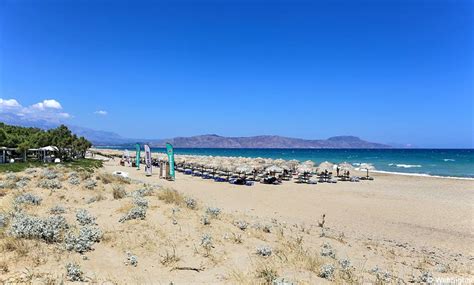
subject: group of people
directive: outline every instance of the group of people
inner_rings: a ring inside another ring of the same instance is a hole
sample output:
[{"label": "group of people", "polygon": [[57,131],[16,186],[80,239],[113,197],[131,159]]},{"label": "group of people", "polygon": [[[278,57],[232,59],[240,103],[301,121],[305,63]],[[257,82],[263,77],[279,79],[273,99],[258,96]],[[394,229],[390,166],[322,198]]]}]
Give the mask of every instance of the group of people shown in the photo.
[{"label": "group of people", "polygon": [[[335,176],[339,177],[343,176],[344,177],[350,177],[350,171],[348,170],[344,170],[342,173],[342,175],[340,175],[341,170],[338,165],[336,169],[336,173],[337,175]],[[327,175],[328,170],[324,171],[326,172]]]}]

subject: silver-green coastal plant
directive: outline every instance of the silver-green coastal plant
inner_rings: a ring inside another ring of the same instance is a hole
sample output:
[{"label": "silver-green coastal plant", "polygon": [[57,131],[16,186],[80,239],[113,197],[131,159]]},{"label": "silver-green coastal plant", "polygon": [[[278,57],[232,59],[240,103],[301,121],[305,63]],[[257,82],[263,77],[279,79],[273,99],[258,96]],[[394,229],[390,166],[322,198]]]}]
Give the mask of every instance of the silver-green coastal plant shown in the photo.
[{"label": "silver-green coastal plant", "polygon": [[77,172],[71,172],[69,175],[68,180],[69,184],[73,185],[77,185],[76,186],[80,184],[81,183],[80,178]]},{"label": "silver-green coastal plant", "polygon": [[8,225],[9,217],[7,214],[1,213],[0,214],[0,229],[6,227]]},{"label": "silver-green coastal plant", "polygon": [[186,198],[185,199],[185,203],[187,208],[192,209],[193,209],[193,210],[197,208],[197,203],[195,199],[188,197]]},{"label": "silver-green coastal plant", "polygon": [[56,205],[50,209],[50,213],[53,214],[57,215],[60,214],[64,214],[66,211],[65,207],[61,205]]},{"label": "silver-green coastal plant", "polygon": [[90,190],[94,189],[97,185],[97,181],[92,179],[88,179],[86,180],[85,180],[83,184],[85,188]]},{"label": "silver-green coastal plant", "polygon": [[131,196],[137,198],[135,197],[140,197],[151,196],[154,192],[154,190],[153,189],[149,187],[145,187],[138,190],[136,190],[130,193]]},{"label": "silver-green coastal plant", "polygon": [[272,253],[272,248],[269,246],[258,246],[256,250],[257,255],[259,255],[263,257],[269,257]]},{"label": "silver-green coastal plant", "polygon": [[68,224],[63,216],[55,215],[45,218],[41,218],[23,213],[19,212],[12,213],[11,223],[9,233],[13,236],[18,238],[37,239],[51,243],[61,241],[64,231],[68,228]]},{"label": "silver-green coastal plant", "polygon": [[321,256],[329,257],[334,258],[336,258],[336,252],[329,243],[324,243],[321,248]]},{"label": "silver-green coastal plant", "polygon": [[216,207],[208,207],[206,211],[206,214],[210,215],[211,217],[216,218],[221,214],[221,209]]},{"label": "silver-green coastal plant", "polygon": [[94,196],[90,198],[85,202],[88,204],[94,203],[94,202],[98,201],[98,196]]},{"label": "silver-green coastal plant", "polygon": [[28,186],[28,184],[30,180],[30,178],[25,176],[22,177],[21,176],[15,184],[15,187],[19,189],[26,188],[24,187]]},{"label": "silver-green coastal plant", "polygon": [[137,256],[132,254],[132,253],[128,251],[126,252],[127,256],[125,262],[126,265],[130,265],[136,267],[138,264],[138,258]]},{"label": "silver-green coastal plant", "polygon": [[419,281],[423,284],[434,284],[435,282],[435,280],[431,272],[427,271],[423,271],[420,277],[419,276]]},{"label": "silver-green coastal plant", "polygon": [[86,209],[81,209],[76,212],[76,219],[81,226],[88,225],[95,225],[96,218],[89,213]]},{"label": "silver-green coastal plant", "polygon": [[78,234],[72,231],[70,231],[67,233],[64,239],[65,243],[65,248],[70,251],[75,251],[79,253],[83,253],[92,250],[92,247],[95,243],[100,241],[103,235],[102,231],[98,227],[91,225],[87,225],[80,227]]},{"label": "silver-green coastal plant", "polygon": [[119,222],[124,223],[124,222],[129,220],[138,219],[142,220],[146,218],[146,213],[147,209],[143,207],[133,207],[126,215],[122,216],[119,220]]},{"label": "silver-green coastal plant", "polygon": [[125,215],[120,218],[119,222],[123,223],[126,221],[134,219],[140,219],[142,220],[146,218],[146,214],[148,206],[148,201],[140,196],[135,196],[134,201],[135,206]]},{"label": "silver-green coastal plant", "polygon": [[383,270],[377,266],[376,266],[369,272],[373,274],[374,274],[378,283],[382,283],[383,284],[392,282],[392,274],[388,271]]},{"label": "silver-green coastal plant", "polygon": [[70,281],[76,282],[80,282],[84,281],[83,273],[79,265],[75,263],[68,263],[66,266],[66,271],[67,279]]},{"label": "silver-green coastal plant", "polygon": [[46,189],[61,189],[62,187],[62,186],[61,182],[57,179],[42,179],[38,184],[39,187]]},{"label": "silver-green coastal plant", "polygon": [[240,230],[245,231],[248,227],[249,224],[245,221],[244,220],[234,221],[235,226],[237,226]]},{"label": "silver-green coastal plant", "polygon": [[15,188],[15,184],[13,182],[9,181],[0,181],[0,189],[8,189]]},{"label": "silver-green coastal plant", "polygon": [[292,281],[286,279],[283,277],[279,277],[277,278],[272,281],[272,285],[295,285],[295,283],[291,282]]},{"label": "silver-green coastal plant", "polygon": [[58,178],[59,175],[57,171],[50,169],[49,170],[48,168],[43,171],[43,178],[50,179],[54,179]]},{"label": "silver-green coastal plant", "polygon": [[211,235],[206,233],[201,237],[201,241],[200,243],[201,247],[203,247],[206,251],[206,255],[210,255],[209,254],[211,250],[214,246],[213,245],[213,240]]},{"label": "silver-green coastal plant", "polygon": [[36,195],[30,193],[26,193],[21,195],[20,195],[15,198],[14,203],[18,205],[21,204],[27,204],[36,205],[40,205],[42,201],[42,198]]},{"label": "silver-green coastal plant", "polygon": [[329,280],[333,280],[334,279],[335,267],[331,264],[325,264],[320,268],[319,277],[324,278]]},{"label": "silver-green coastal plant", "polygon": [[148,200],[144,199],[146,198],[139,197],[135,197],[134,200],[134,204],[139,207],[142,207],[147,208],[148,206]]},{"label": "silver-green coastal plant", "polygon": [[340,261],[339,259],[339,264],[342,270],[345,271],[350,270],[352,268],[351,263],[352,262],[348,259],[341,259]]},{"label": "silver-green coastal plant", "polygon": [[12,181],[16,181],[17,179],[17,178],[16,174],[12,173],[7,173],[6,175],[6,179]]}]

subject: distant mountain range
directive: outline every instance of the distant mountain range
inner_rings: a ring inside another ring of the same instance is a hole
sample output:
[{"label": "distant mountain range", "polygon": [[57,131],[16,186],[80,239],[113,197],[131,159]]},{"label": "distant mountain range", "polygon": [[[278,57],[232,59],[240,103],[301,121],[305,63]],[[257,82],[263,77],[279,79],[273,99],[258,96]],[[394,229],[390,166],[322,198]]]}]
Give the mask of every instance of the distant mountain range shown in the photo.
[{"label": "distant mountain range", "polygon": [[[137,142],[150,144],[151,147],[164,147],[167,141],[177,148],[391,148],[390,145],[365,141],[355,136],[339,136],[326,139],[312,140],[269,135],[248,137],[226,137],[213,134],[188,137],[179,137],[168,139],[141,139],[125,138],[115,133],[106,131],[101,131],[70,125],[68,125],[72,132],[79,136],[83,136],[92,142],[95,146],[118,145],[129,145]],[[56,128],[57,124],[44,121],[19,121],[15,118],[10,118],[3,116],[0,121],[8,124],[42,128],[42,129]]]},{"label": "distant mountain range", "polygon": [[149,143],[153,146],[158,147],[164,146],[166,141],[172,143],[174,147],[181,148],[390,148],[390,146],[388,145],[364,141],[357,137],[351,136],[340,136],[334,137],[324,140],[311,140],[278,136],[264,136],[242,137],[225,137],[216,135],[204,135],[189,137],[179,137],[167,140],[153,141]]}]

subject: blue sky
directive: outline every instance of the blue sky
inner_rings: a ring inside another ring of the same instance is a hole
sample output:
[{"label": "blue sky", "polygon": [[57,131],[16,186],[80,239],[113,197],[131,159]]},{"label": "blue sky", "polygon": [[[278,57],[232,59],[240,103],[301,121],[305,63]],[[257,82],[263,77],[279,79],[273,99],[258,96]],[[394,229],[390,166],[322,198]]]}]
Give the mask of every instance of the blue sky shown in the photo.
[{"label": "blue sky", "polygon": [[307,138],[325,138],[337,135],[355,135],[371,141],[405,143],[428,147],[473,147],[473,21],[473,1],[153,1],[43,1],[3,0],[0,5],[1,14],[0,113],[16,112],[26,118],[64,121],[69,124],[116,132],[126,137],[145,138],[162,138],[213,133],[229,136],[246,136],[268,134]]}]

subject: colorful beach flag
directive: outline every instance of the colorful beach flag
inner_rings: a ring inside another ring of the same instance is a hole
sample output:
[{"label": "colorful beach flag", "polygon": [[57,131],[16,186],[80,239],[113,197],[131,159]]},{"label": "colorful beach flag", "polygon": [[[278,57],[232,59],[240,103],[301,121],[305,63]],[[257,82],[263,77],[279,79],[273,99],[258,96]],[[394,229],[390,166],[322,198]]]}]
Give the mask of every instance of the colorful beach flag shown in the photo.
[{"label": "colorful beach flag", "polygon": [[172,179],[175,180],[175,176],[174,161],[174,152],[173,147],[170,143],[166,143],[166,146],[168,157],[170,168],[170,169],[169,173]]},{"label": "colorful beach flag", "polygon": [[144,145],[145,155],[145,171],[147,176],[151,176],[152,174],[152,160],[150,147],[146,144]]},{"label": "colorful beach flag", "polygon": [[141,148],[139,143],[137,143],[136,146],[136,164],[137,170],[140,169],[140,154]]}]

